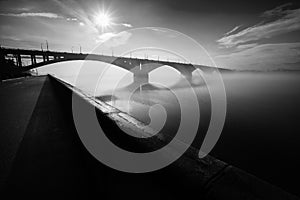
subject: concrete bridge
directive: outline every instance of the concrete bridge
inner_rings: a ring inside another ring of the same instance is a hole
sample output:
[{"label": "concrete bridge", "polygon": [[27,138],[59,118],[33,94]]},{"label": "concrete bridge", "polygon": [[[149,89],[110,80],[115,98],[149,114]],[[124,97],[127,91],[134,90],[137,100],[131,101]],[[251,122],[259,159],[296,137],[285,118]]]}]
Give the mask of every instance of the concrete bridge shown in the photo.
[{"label": "concrete bridge", "polygon": [[[188,63],[181,63],[169,61],[157,60],[135,58],[121,57],[93,54],[74,53],[62,52],[50,51],[32,50],[22,49],[0,48],[1,63],[6,62],[9,60],[13,62],[15,66],[17,66],[19,71],[28,71],[31,69],[36,68],[50,64],[61,62],[81,60],[97,61],[114,65],[132,72],[134,75],[134,82],[142,84],[148,83],[149,79],[149,73],[154,70],[162,66],[168,66],[175,69],[183,75],[187,80],[191,82],[192,78],[192,72],[197,69],[199,69],[205,72],[211,72],[217,69],[206,66],[199,65],[195,65]],[[26,65],[24,61],[25,60],[29,61]]]}]

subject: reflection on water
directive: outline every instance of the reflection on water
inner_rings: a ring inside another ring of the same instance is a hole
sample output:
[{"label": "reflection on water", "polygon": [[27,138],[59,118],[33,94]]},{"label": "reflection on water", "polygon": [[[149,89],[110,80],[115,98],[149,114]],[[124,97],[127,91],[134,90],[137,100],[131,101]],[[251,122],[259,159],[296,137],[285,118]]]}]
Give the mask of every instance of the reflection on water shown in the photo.
[{"label": "reflection on water", "polygon": [[[300,195],[297,181],[300,180],[300,165],[299,161],[300,155],[300,125],[300,72],[248,73],[244,73],[233,72],[223,74],[227,98],[227,111],[225,125],[220,138],[218,142],[211,153],[211,155],[243,169],[267,181],[279,186],[292,193]],[[129,104],[123,101],[122,97],[126,96],[126,85],[124,85],[116,91],[112,100],[108,89],[114,88],[115,84],[127,71],[123,70],[122,74],[117,67],[111,67],[103,77],[104,81],[100,83],[100,91],[96,91],[96,96],[101,95],[102,100],[106,101],[142,121],[146,123],[150,123],[148,112],[150,106],[157,103],[162,105],[167,111],[167,122],[164,128],[164,132],[168,132],[167,139],[172,139],[173,135],[176,131],[180,122],[180,111],[176,99],[170,90],[159,90],[152,86],[136,92],[131,98]],[[93,94],[94,91],[89,91],[89,80],[101,75],[101,70],[106,66],[102,66],[97,62],[90,62],[89,67],[93,73],[87,74],[87,83],[84,85],[75,85],[76,77],[79,72],[78,66],[81,64],[72,63],[68,64],[64,63],[60,65],[46,67],[43,69],[39,69],[39,72],[54,73],[62,79],[72,84],[89,93]],[[193,144],[195,146],[200,146],[207,129],[210,119],[210,98],[206,88],[201,81],[201,79],[194,79],[195,83],[194,88],[197,95],[200,108],[200,121],[198,134]],[[150,73],[161,75],[157,80],[164,79],[166,84],[171,79],[176,80],[176,73],[162,73],[158,70]],[[172,87],[185,95],[184,86],[178,84]],[[127,85],[132,82],[132,75],[128,80]],[[61,69],[65,69],[65,73],[61,73]],[[169,75],[167,79],[164,78],[166,74]],[[190,97],[186,95],[187,100]]]},{"label": "reflection on water", "polygon": [[[300,179],[299,161],[300,153],[299,149],[300,143],[300,103],[300,73],[296,72],[252,73],[242,73],[235,72],[223,74],[227,98],[227,113],[225,125],[220,139],[211,154],[216,157],[256,175],[295,194],[299,194],[295,182]],[[148,111],[150,106],[156,104],[160,104],[165,107],[168,115],[166,126],[164,130],[168,133],[171,139],[176,131],[180,122],[180,110],[179,105],[173,93],[169,90],[149,89],[138,91],[133,94],[129,103],[122,100],[122,95],[126,94],[126,89],[120,89],[114,95],[112,100],[109,98],[103,99],[112,105],[146,123],[150,122]],[[210,117],[210,99],[206,87],[200,84],[194,87],[199,102],[201,113],[201,118],[198,135],[192,145],[199,147],[206,132]],[[178,85],[173,88],[185,94],[185,88]]]}]

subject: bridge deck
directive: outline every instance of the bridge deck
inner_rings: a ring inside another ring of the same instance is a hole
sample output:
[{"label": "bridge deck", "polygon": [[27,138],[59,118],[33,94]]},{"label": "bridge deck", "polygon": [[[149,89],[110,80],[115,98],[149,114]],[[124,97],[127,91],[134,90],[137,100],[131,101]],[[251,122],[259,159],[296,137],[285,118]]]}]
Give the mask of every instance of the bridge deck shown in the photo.
[{"label": "bridge deck", "polygon": [[[58,62],[74,60],[90,60],[101,61],[107,63],[114,64],[128,70],[141,64],[154,63],[158,63],[163,65],[167,65],[177,69],[180,71],[186,69],[192,71],[198,68],[204,71],[208,71],[210,72],[215,70],[214,67],[195,64],[183,62],[164,60],[157,60],[142,58],[135,58],[118,56],[102,55],[97,54],[77,53],[50,51],[33,50],[25,49],[0,48],[0,54],[1,62],[3,62],[2,59],[6,59],[8,58],[12,59],[16,59],[16,65],[25,71],[45,65],[54,63]],[[26,57],[27,59],[31,59],[31,64],[24,66],[22,60]],[[43,61],[41,62],[37,62],[37,56],[42,57]],[[229,70],[219,68],[220,71],[227,71]],[[129,65],[128,63],[132,63],[133,66]]]}]

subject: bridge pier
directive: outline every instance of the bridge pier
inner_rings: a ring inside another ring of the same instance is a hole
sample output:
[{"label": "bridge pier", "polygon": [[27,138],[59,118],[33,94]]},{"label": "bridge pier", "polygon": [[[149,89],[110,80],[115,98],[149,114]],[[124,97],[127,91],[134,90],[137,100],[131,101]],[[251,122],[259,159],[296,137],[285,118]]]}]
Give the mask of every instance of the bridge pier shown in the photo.
[{"label": "bridge pier", "polygon": [[140,62],[139,66],[135,67],[134,71],[133,69],[132,71],[134,75],[133,78],[133,83],[134,85],[138,85],[141,91],[143,89],[143,85],[145,85],[149,83],[149,71],[143,68]]},{"label": "bridge pier", "polygon": [[19,54],[16,55],[17,61],[17,65],[18,67],[22,67],[22,62],[21,55]]},{"label": "bridge pier", "polygon": [[137,84],[141,86],[142,88],[142,85],[150,83],[149,82],[149,76],[148,72],[141,70],[137,71],[134,74],[133,80],[134,84]]},{"label": "bridge pier", "polygon": [[0,61],[1,63],[5,63],[5,54],[3,52],[1,46],[0,49]]},{"label": "bridge pier", "polygon": [[36,59],[35,55],[31,55],[31,64],[34,65],[36,64]]},{"label": "bridge pier", "polygon": [[47,55],[43,55],[43,62],[49,61],[49,56]]},{"label": "bridge pier", "polygon": [[190,71],[184,70],[186,71],[181,71],[181,75],[184,76],[185,79],[190,83],[192,83],[192,71]]},{"label": "bridge pier", "polygon": [[43,55],[43,62],[49,61],[49,56],[47,55]]}]

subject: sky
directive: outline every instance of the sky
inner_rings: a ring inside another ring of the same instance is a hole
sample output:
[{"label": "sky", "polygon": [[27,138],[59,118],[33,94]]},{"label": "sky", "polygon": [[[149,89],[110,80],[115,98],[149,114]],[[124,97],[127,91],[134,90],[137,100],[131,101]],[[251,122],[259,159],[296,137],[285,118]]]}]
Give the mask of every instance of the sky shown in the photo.
[{"label": "sky", "polygon": [[[107,1],[85,0],[51,0],[47,1],[33,0],[0,0],[0,45],[10,47],[35,49],[46,48],[46,40],[48,41],[50,50],[79,52],[80,46],[83,52],[95,52],[95,47],[108,41],[107,45],[103,45],[95,53],[123,55],[127,52],[136,48],[153,46],[175,52],[186,58],[191,62],[210,65],[205,60],[205,52],[209,54],[217,66],[227,68],[243,70],[248,69],[260,70],[293,69],[299,69],[300,59],[300,7],[298,1],[238,1],[234,0],[222,1],[211,0],[207,1],[191,0],[180,1],[172,0],[113,0]],[[99,26],[97,18],[102,12],[111,17],[110,25],[104,28]],[[191,38],[203,47],[206,52],[198,49],[186,41]],[[149,56],[155,58],[160,55],[162,59],[167,59],[172,56],[156,52]],[[141,29],[145,27],[162,27],[163,29],[155,28]]]}]

